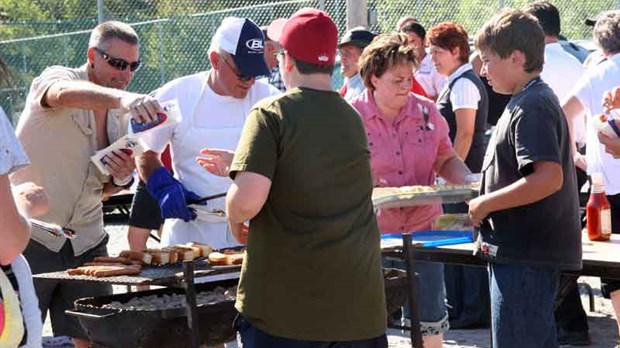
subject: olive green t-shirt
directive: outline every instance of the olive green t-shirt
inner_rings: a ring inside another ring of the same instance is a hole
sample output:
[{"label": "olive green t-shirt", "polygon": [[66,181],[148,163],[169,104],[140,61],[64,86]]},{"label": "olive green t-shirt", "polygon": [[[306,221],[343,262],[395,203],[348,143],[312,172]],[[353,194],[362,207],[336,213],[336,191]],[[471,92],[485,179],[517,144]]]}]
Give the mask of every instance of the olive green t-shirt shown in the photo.
[{"label": "olive green t-shirt", "polygon": [[268,198],[258,215],[251,220],[245,260],[242,268],[236,307],[253,325],[271,335],[301,340],[332,341],[348,341],[375,338],[386,331],[385,301],[380,259],[380,236],[371,202],[372,184],[366,137],[361,119],[354,109],[335,92],[296,88],[280,96],[264,100],[256,105],[247,118],[231,169],[231,178],[239,171],[258,173],[270,179],[272,184]]}]

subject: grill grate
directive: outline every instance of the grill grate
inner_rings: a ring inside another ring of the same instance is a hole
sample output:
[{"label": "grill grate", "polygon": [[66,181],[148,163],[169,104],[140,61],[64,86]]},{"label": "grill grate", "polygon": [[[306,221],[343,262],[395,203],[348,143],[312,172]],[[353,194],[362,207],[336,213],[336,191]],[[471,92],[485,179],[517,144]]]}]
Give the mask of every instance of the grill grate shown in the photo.
[{"label": "grill grate", "polygon": [[[123,285],[171,285],[183,282],[183,267],[181,262],[176,264],[160,266],[144,266],[139,275],[131,276],[121,276],[103,277],[99,278],[91,276],[81,275],[70,275],[65,271],[52,272],[33,275],[33,278],[72,282],[98,282]],[[213,266],[203,261],[194,263],[195,277],[199,277],[220,274],[239,272],[241,267],[240,265],[226,266]]]}]

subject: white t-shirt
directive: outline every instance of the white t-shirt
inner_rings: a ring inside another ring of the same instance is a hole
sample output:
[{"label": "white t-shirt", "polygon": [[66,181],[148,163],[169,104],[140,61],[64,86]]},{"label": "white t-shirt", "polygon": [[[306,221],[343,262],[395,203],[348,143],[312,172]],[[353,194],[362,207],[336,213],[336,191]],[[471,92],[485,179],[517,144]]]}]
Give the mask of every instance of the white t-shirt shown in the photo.
[{"label": "white t-shirt", "polygon": [[[573,56],[564,50],[560,43],[550,43],[545,45],[545,53],[544,57],[545,61],[541,77],[555,93],[560,103],[563,103],[571,90],[585,71],[584,66]],[[586,142],[585,117],[580,116],[574,120],[573,126],[575,141],[582,144]]]},{"label": "white t-shirt", "polygon": [[444,76],[440,75],[436,70],[431,60],[431,55],[427,53],[417,69],[414,73],[414,77],[422,87],[429,98],[437,98],[443,89],[446,84],[447,80]]},{"label": "white t-shirt", "polygon": [[[16,277],[19,288],[19,297],[22,309],[22,313],[26,327],[28,338],[26,344],[20,347],[39,348],[42,346],[42,328],[41,313],[38,304],[38,299],[34,289],[31,272],[26,260],[20,254],[11,264],[12,270]],[[28,159],[15,135],[14,131],[7,117],[0,106],[0,175],[7,175],[29,164]]]},{"label": "white t-shirt", "polygon": [[[478,110],[478,103],[481,99],[480,91],[472,81],[466,78],[462,78],[457,80],[452,87],[449,98],[452,105],[452,110],[455,111],[459,109],[471,109]],[[467,71],[472,70],[472,65],[468,63],[461,66],[449,76],[445,88],[456,79]]]},{"label": "white t-shirt", "polygon": [[602,99],[605,92],[611,90],[620,83],[620,54],[615,54],[606,61],[585,71],[584,74],[575,87],[569,94],[570,96],[574,95],[581,103],[585,109],[587,122],[586,125],[586,150],[587,170],[588,174],[599,172],[603,173],[605,189],[607,195],[620,194],[620,159],[614,159],[613,156],[605,152],[604,147],[599,141],[597,135],[597,131],[589,122],[591,118],[603,113]]}]

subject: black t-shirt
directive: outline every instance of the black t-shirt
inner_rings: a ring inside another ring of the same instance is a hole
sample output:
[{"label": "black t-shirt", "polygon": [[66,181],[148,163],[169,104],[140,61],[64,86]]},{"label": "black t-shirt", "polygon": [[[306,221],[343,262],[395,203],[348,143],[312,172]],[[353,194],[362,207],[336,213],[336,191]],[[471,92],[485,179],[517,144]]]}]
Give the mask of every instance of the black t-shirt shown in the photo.
[{"label": "black t-shirt", "polygon": [[490,141],[484,160],[482,189],[484,193],[494,192],[515,182],[533,172],[533,163],[539,161],[551,161],[561,164],[563,172],[563,184],[560,190],[537,202],[519,207],[493,212],[482,225],[477,251],[480,256],[499,263],[513,263],[567,270],[578,270],[582,268],[581,255],[581,237],[579,219],[578,194],[567,123],[555,94],[543,81],[539,80],[512,97],[500,119]]}]

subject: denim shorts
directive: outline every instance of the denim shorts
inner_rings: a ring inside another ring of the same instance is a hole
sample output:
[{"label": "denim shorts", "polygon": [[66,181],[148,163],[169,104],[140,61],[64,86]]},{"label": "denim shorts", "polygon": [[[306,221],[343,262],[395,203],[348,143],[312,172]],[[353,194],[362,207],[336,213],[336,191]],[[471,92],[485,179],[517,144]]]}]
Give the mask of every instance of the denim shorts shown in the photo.
[{"label": "denim shorts", "polygon": [[298,340],[275,336],[269,334],[259,329],[252,324],[240,314],[235,318],[234,326],[238,333],[238,346],[241,348],[388,348],[387,336],[384,334],[378,337],[370,339],[352,341],[332,342],[312,341]]},{"label": "denim shorts", "polygon": [[490,263],[489,268],[493,340],[493,348],[519,348],[526,347],[552,348],[558,347],[554,314],[555,297],[559,280],[560,272],[556,270],[520,265],[510,265],[494,263]]},{"label": "denim shorts", "polygon": [[[420,325],[420,329],[423,336],[431,336],[443,333],[448,331],[449,327],[444,281],[444,267],[443,263],[416,261],[414,266],[416,275],[416,283],[418,295],[418,310]],[[402,269],[406,269],[406,264],[404,260],[390,257],[382,256],[383,267]],[[405,305],[404,312],[405,317],[411,317],[408,306]]]}]

